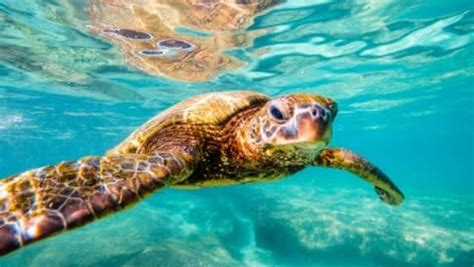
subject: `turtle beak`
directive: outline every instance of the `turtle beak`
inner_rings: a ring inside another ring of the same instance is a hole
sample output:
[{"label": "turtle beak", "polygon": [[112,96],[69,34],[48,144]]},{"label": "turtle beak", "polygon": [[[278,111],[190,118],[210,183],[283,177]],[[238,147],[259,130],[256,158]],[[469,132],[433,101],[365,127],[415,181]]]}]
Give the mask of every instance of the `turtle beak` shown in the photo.
[{"label": "turtle beak", "polygon": [[332,111],[316,103],[309,106],[295,109],[295,116],[283,127],[277,133],[279,139],[284,141],[279,144],[292,144],[299,148],[310,149],[314,149],[325,146],[329,143],[332,133],[331,127],[332,119]]},{"label": "turtle beak", "polygon": [[299,139],[302,141],[302,145],[309,147],[320,144],[323,143],[326,145],[329,143],[332,133],[331,127],[332,117],[332,112],[325,107],[318,104],[314,104],[309,111],[302,112],[296,116],[296,124],[298,128],[299,135]]}]

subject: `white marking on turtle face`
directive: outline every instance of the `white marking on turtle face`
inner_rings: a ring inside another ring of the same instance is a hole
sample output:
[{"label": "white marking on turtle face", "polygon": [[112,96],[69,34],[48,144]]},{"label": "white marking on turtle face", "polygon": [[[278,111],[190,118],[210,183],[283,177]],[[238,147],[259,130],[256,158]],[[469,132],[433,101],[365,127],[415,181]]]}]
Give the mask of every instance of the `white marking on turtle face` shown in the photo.
[{"label": "white marking on turtle face", "polygon": [[[272,136],[267,136],[264,126],[265,122],[263,118],[259,118],[260,126],[260,134],[262,138],[263,143],[271,144],[276,141],[275,138],[281,128],[285,128],[290,129],[295,131],[295,136],[299,136],[298,120],[298,116],[310,113],[313,118],[322,117],[326,122],[331,111],[326,108],[318,104],[315,104],[326,111],[322,114],[318,113],[317,115],[313,115],[313,111],[316,106],[312,105],[302,108],[297,106],[293,107],[294,112],[292,116],[286,122],[278,124],[273,122],[271,123],[278,128],[270,135]],[[302,142],[305,140],[299,140],[303,138],[301,135],[298,139],[293,139],[278,143],[280,144],[278,145],[297,144],[298,142]],[[319,147],[319,145],[315,145],[315,147]]]}]

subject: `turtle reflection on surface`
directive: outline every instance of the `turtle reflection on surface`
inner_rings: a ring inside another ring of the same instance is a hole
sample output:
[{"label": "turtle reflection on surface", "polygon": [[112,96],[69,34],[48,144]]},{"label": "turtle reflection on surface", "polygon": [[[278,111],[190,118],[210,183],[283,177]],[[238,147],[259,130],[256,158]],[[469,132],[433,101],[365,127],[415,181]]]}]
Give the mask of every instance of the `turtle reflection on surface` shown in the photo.
[{"label": "turtle reflection on surface", "polygon": [[[250,1],[199,1],[185,0],[181,1],[159,0],[128,1],[124,0],[93,0],[91,7],[92,28],[94,33],[99,34],[118,44],[130,64],[152,75],[164,76],[173,79],[187,81],[205,81],[211,79],[222,71],[231,70],[241,67],[243,63],[228,55],[223,54],[225,50],[240,47],[248,46],[261,31],[246,32],[242,31],[252,24],[254,15],[282,2],[278,0]],[[180,32],[182,28],[209,33],[197,36]]]}]

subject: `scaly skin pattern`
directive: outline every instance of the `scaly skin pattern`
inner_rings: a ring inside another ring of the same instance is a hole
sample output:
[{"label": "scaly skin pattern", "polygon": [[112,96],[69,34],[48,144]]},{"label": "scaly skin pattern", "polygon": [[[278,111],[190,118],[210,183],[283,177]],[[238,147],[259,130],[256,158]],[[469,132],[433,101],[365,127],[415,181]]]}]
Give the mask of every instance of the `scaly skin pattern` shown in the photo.
[{"label": "scaly skin pattern", "polygon": [[0,181],[0,255],[63,230],[71,229],[115,211],[125,208],[167,184],[187,176],[190,169],[185,161],[168,152],[159,153],[148,155],[132,155],[105,157],[87,157],[77,161],[66,162],[29,171]]},{"label": "scaly skin pattern", "polygon": [[403,200],[404,196],[394,183],[379,169],[366,160],[349,150],[340,148],[334,148],[330,149],[323,149],[315,160],[315,165],[337,168],[350,171],[365,180],[374,185],[374,188],[380,199],[385,202],[392,205],[399,205]]},{"label": "scaly skin pattern", "polygon": [[372,164],[349,150],[327,147],[332,134],[332,124],[337,113],[337,104],[325,97],[305,93],[288,95],[270,99],[263,95],[249,91],[239,91],[199,95],[183,101],[157,115],[135,131],[121,143],[101,157],[86,157],[76,161],[66,162],[29,171],[0,180],[0,255],[8,253],[22,246],[87,223],[127,207],[156,191],[165,187],[172,187],[184,189],[195,189],[203,187],[274,181],[292,174],[308,166],[321,166],[347,170],[373,185],[380,199],[389,205],[399,205],[403,200],[403,194],[385,174]]}]

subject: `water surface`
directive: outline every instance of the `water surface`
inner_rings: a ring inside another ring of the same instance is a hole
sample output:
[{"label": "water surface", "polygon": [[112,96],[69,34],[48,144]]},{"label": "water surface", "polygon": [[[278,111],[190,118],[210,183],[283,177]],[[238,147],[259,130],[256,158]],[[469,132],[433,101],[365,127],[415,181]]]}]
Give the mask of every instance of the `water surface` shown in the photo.
[{"label": "water surface", "polygon": [[[345,1],[292,1],[278,5],[256,15],[253,22],[243,30],[245,34],[258,33],[249,45],[226,48],[225,53],[243,64],[229,71],[221,70],[211,80],[196,82],[184,81],[177,78],[147,74],[129,63],[117,44],[91,31],[92,23],[87,2],[62,0],[26,1],[3,0],[0,6],[0,178],[32,168],[89,155],[101,155],[156,113],[185,98],[201,93],[235,89],[251,89],[273,96],[300,91],[317,93],[336,99],[340,110],[335,125],[332,145],[348,147],[365,156],[384,170],[405,193],[406,201],[399,207],[391,208],[378,201],[371,188],[351,174],[335,170],[311,168],[280,182],[189,191],[165,190],[131,209],[109,218],[27,247],[0,259],[0,266],[81,266],[114,265],[137,266],[255,265],[434,266],[472,266],[474,262],[474,90],[474,7],[470,1]],[[188,30],[175,29],[182,34],[194,34]]]}]

